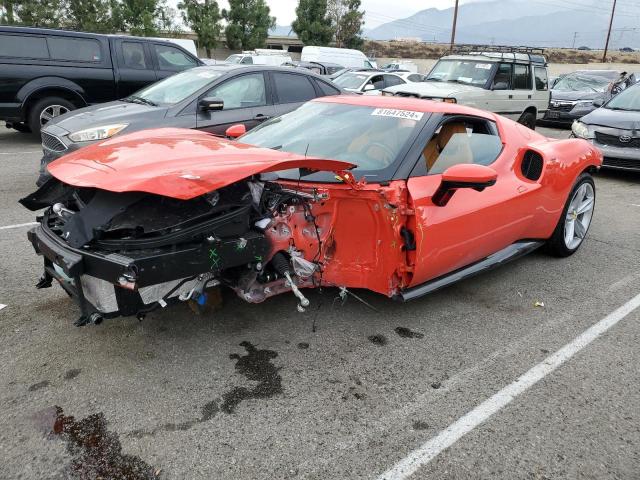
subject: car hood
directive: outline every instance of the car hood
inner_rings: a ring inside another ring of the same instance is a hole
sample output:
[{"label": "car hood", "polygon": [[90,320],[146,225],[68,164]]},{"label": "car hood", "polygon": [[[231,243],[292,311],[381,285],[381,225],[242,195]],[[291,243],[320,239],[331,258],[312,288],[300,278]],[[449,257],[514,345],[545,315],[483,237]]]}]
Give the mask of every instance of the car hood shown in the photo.
[{"label": "car hood", "polygon": [[477,91],[481,88],[479,87],[449,82],[424,81],[426,82],[422,82],[408,83],[383,89],[388,92],[403,92],[414,93],[423,96],[443,97],[464,92]]},{"label": "car hood", "polygon": [[606,108],[599,108],[581,118],[581,121],[587,124],[621,129],[626,130],[640,130],[640,111],[628,111],[614,110]]},{"label": "car hood", "polygon": [[168,109],[164,107],[157,107],[120,101],[114,101],[106,103],[95,105],[75,110],[49,123],[70,132],[74,132],[85,129],[118,123],[131,123],[143,120],[147,121],[164,117]]},{"label": "car hood", "polygon": [[591,100],[604,97],[604,92],[582,91],[565,91],[551,90],[551,100],[569,101],[586,100]]},{"label": "car hood", "polygon": [[48,165],[49,172],[60,181],[78,187],[91,187],[116,192],[127,192],[138,191],[187,200],[226,186],[256,174],[293,168],[304,168],[338,172],[355,167],[350,163],[341,161],[306,157],[301,155],[257,147],[216,137],[210,134],[188,129],[164,128],[151,130],[145,130],[117,137],[85,147],[62,157]]}]

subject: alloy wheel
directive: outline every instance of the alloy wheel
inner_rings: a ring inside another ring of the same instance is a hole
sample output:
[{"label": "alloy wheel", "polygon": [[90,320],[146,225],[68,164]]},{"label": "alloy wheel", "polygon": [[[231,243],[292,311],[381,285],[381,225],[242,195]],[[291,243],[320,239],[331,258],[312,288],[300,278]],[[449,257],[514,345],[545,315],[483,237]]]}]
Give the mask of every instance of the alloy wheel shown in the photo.
[{"label": "alloy wheel", "polygon": [[69,110],[67,107],[60,105],[51,105],[46,108],[40,113],[40,125],[43,126],[51,120],[56,117],[69,112]]},{"label": "alloy wheel", "polygon": [[593,187],[590,183],[583,183],[576,191],[572,198],[567,211],[565,220],[564,237],[565,244],[568,249],[573,250],[579,246],[585,237],[591,221],[593,213],[595,201],[595,193]]}]

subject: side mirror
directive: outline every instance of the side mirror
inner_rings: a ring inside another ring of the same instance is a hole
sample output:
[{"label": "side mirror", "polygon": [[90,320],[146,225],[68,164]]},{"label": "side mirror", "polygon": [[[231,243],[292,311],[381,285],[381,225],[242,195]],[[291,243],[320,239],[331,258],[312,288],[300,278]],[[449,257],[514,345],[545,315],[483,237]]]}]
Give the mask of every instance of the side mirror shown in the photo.
[{"label": "side mirror", "polygon": [[494,185],[497,179],[497,175],[496,171],[487,166],[476,164],[457,164],[446,169],[442,174],[441,184],[431,199],[436,206],[442,206],[446,205],[456,191],[461,188],[471,188],[477,191],[481,191],[490,186]]},{"label": "side mirror", "polygon": [[602,98],[594,98],[592,102],[593,106],[594,106],[597,108],[601,107],[604,103],[604,99]]},{"label": "side mirror", "polygon": [[198,105],[200,110],[205,111],[214,111],[223,110],[224,106],[224,103],[222,99],[215,97],[204,97],[199,100]]},{"label": "side mirror", "polygon": [[363,90],[364,92],[373,91],[375,90],[375,86],[372,84],[368,84],[364,86]]},{"label": "side mirror", "polygon": [[497,82],[492,86],[492,90],[507,90],[508,88],[508,83],[506,82]]},{"label": "side mirror", "polygon": [[246,128],[244,124],[234,124],[226,129],[225,134],[226,137],[234,139],[239,137],[245,134],[246,132]]}]

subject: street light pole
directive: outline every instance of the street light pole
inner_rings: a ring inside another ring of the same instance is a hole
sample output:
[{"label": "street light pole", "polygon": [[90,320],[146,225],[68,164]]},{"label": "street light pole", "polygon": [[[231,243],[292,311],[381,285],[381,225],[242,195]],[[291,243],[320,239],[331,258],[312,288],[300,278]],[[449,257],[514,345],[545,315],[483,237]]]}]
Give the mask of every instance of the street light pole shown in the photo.
[{"label": "street light pole", "polygon": [[613,0],[613,3],[609,27],[606,40],[605,47],[602,59],[602,63],[606,63],[606,59],[609,43],[611,33],[615,10],[616,4],[616,0]]},{"label": "street light pole", "polygon": [[457,23],[458,7],[459,0],[456,0],[455,3],[454,13],[453,20],[452,30],[450,46],[450,51],[453,51],[453,47],[455,42],[456,24]]}]

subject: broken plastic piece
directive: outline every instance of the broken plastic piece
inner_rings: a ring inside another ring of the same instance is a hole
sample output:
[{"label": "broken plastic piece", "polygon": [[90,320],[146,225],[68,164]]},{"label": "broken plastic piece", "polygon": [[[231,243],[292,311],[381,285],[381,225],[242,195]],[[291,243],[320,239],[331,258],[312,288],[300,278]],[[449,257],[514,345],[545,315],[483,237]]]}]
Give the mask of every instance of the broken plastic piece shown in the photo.
[{"label": "broken plastic piece", "polygon": [[544,302],[540,301],[535,301],[534,306],[537,307],[545,307]]},{"label": "broken plastic piece", "polygon": [[271,222],[271,218],[263,218],[263,219],[256,221],[254,224],[256,227],[262,230],[265,230]]}]

